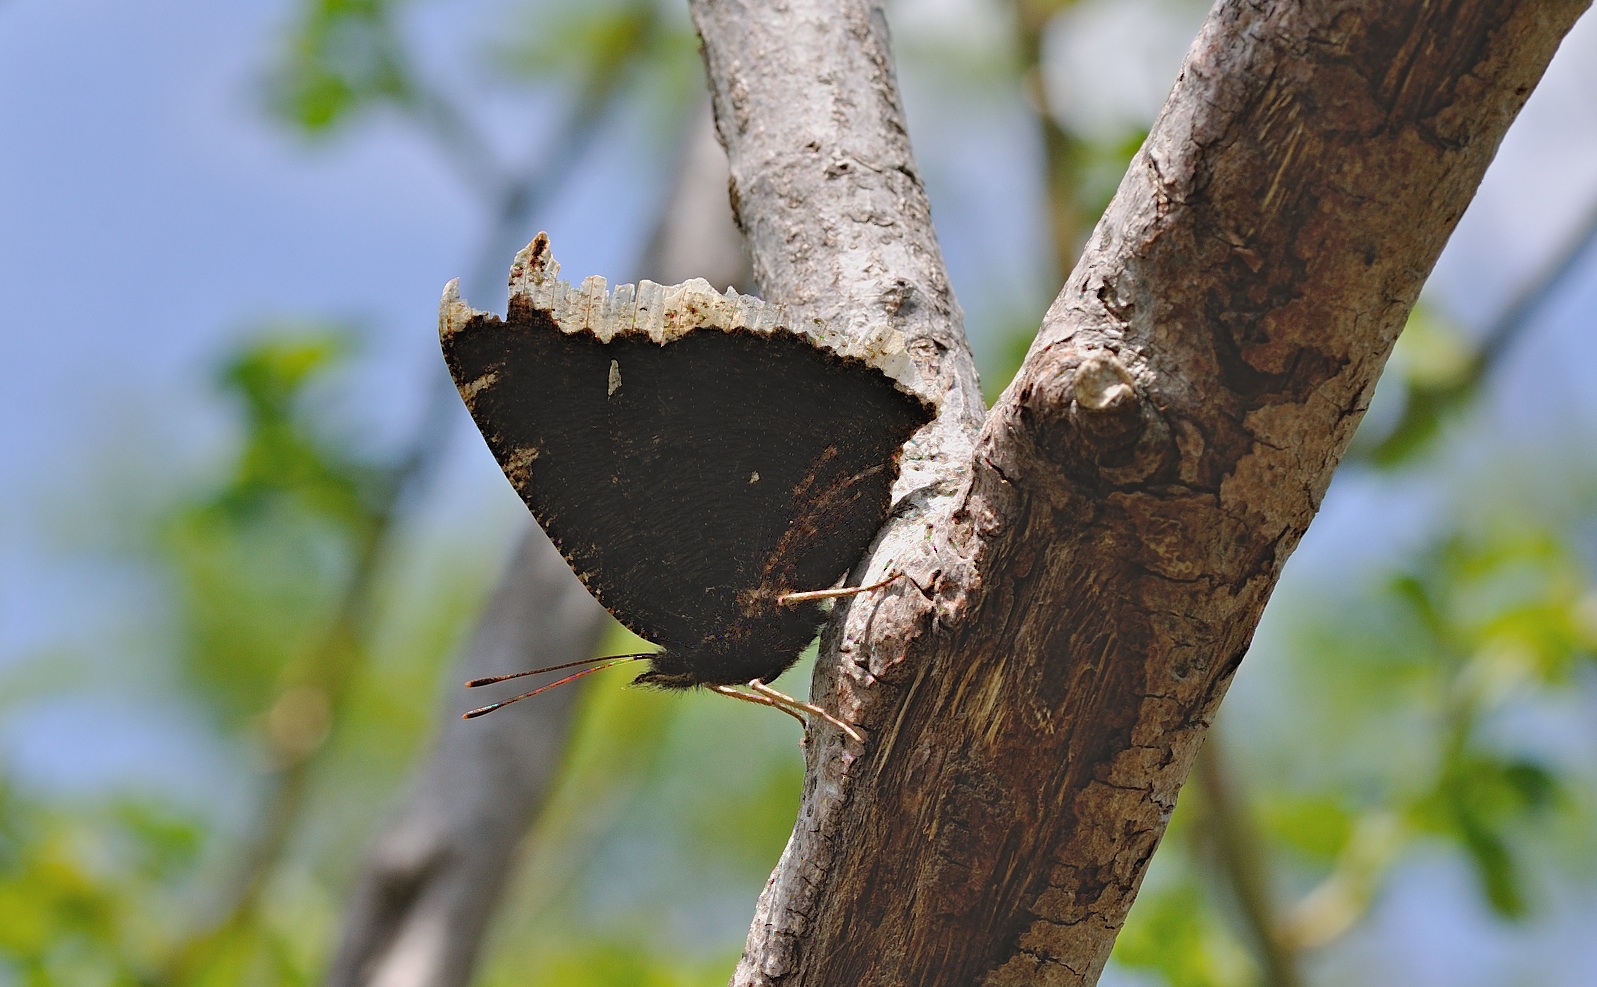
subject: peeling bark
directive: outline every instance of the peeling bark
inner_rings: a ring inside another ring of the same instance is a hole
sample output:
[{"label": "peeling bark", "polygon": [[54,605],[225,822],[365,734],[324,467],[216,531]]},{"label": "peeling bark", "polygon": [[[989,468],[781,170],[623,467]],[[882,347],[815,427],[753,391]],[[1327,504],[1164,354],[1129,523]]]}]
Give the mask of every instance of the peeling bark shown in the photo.
[{"label": "peeling bark", "polygon": [[850,717],[869,735],[862,749],[833,734],[812,746],[800,821],[760,901],[736,985],[1094,984],[1097,980],[1206,730],[1288,556],[1308,526],[1418,292],[1507,129],[1585,2],[1480,0],[1266,3],[1221,0],[1195,41],[1169,100],[1041,330],[1019,375],[985,420],[908,146],[881,11],[860,0],[795,0],[778,6],[699,0],[693,4],[733,176],[732,196],[766,297],[837,325],[904,331],[944,417],[911,445],[902,510],[874,550],[911,577],[896,589],[841,606],[826,635],[811,698]]}]

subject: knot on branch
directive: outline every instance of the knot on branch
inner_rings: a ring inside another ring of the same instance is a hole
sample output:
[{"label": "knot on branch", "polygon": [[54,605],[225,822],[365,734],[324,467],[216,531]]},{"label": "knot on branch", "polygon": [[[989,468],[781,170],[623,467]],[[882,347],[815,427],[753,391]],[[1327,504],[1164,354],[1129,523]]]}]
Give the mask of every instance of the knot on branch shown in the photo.
[{"label": "knot on branch", "polygon": [[1094,352],[1088,355],[1076,369],[1072,391],[1078,426],[1108,444],[1123,445],[1128,439],[1133,442],[1144,425],[1140,406],[1141,402],[1131,374],[1114,354]]},{"label": "knot on branch", "polygon": [[1063,370],[1026,386],[1021,394],[1025,417],[1031,422],[1035,441],[1047,457],[1067,472],[1119,487],[1146,481],[1169,462],[1173,451],[1169,426],[1120,357],[1107,349],[1086,352],[1073,367],[1068,359]]}]

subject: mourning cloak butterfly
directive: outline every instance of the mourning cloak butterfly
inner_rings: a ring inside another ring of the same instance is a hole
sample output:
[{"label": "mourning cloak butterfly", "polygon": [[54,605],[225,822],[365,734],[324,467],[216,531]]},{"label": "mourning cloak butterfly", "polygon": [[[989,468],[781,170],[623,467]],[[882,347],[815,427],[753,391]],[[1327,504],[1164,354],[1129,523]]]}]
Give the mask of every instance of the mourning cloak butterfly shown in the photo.
[{"label": "mourning cloak butterfly", "polygon": [[[789,698],[762,686],[791,667],[824,620],[813,591],[832,585],[855,563],[888,515],[901,445],[933,416],[933,409],[894,378],[907,378],[911,367],[896,334],[853,343],[817,325],[807,334],[786,325],[779,308],[729,290],[723,297],[700,279],[679,286],[621,285],[610,295],[602,279],[590,278],[576,289],[559,280],[546,235],[541,234],[515,259],[507,319],[469,309],[452,281],[443,298],[440,326],[444,355],[461,394],[506,476],[584,584],[624,625],[662,650],[645,655],[651,667],[634,681],[666,689],[752,685],[767,696]],[[737,694],[773,706],[781,702]]]}]

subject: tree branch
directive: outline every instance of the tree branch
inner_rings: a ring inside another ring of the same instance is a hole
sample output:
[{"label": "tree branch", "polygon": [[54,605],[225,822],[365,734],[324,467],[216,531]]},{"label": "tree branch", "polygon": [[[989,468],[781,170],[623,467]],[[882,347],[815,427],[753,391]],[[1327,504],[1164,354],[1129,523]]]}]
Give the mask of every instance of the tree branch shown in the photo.
[{"label": "tree branch", "polygon": [[1102,969],[1208,724],[1245,650],[1282,565],[1308,525],[1418,291],[1497,147],[1584,2],[1484,0],[1266,3],[1221,0],[1196,40],[1170,99],[1044,325],[1021,372],[988,418],[970,460],[948,461],[975,414],[958,326],[905,142],[880,12],[856,0],[767,5],[695,2],[737,206],[765,293],[840,326],[891,325],[905,332],[945,416],[913,449],[904,487],[919,493],[878,544],[873,570],[894,559],[910,583],[845,607],[829,628],[812,698],[841,710],[870,734],[862,751],[830,733],[810,747],[810,774],[796,831],[762,897],[737,984],[1093,984]]},{"label": "tree branch", "polygon": [[[464,722],[459,714],[477,702],[458,687],[448,691],[441,737],[401,811],[378,838],[353,896],[340,945],[326,979],[329,986],[427,984],[433,987],[462,987],[470,981],[481,942],[514,865],[517,847],[561,766],[579,689],[555,690],[540,702],[535,715],[500,715]],[[464,676],[479,677],[523,671],[530,660],[559,664],[592,656],[608,623],[607,615],[584,589],[543,534],[535,528],[524,537],[465,651]]]},{"label": "tree branch", "polygon": [[1243,791],[1229,769],[1230,765],[1218,733],[1212,726],[1196,755],[1190,783],[1200,792],[1200,824],[1206,841],[1215,856],[1215,864],[1234,895],[1235,902],[1261,968],[1265,987],[1303,987],[1304,980],[1299,970],[1295,943],[1283,934],[1269,873],[1269,845],[1256,828]]}]

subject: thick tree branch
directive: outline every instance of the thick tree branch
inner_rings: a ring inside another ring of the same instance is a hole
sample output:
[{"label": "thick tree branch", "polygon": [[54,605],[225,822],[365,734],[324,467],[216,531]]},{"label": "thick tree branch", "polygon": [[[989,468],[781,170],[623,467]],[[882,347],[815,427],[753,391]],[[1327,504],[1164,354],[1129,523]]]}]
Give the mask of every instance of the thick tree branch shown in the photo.
[{"label": "thick tree branch", "polygon": [[[1282,4],[1221,0],[1194,44],[1168,103],[1042,329],[1020,374],[985,423],[963,486],[957,463],[922,459],[905,476],[922,494],[879,543],[872,569],[898,564],[910,585],[850,605],[828,634],[814,694],[867,729],[862,750],[831,734],[814,745],[800,823],[761,901],[737,984],[1093,984],[1100,973],[1198,747],[1286,559],[1308,525],[1419,289],[1508,127],[1584,4],[1575,0],[1373,0]],[[947,455],[979,407],[965,388],[957,324],[905,143],[880,14],[861,2],[754,4],[695,3],[738,208],[765,292],[837,325],[896,325],[909,337],[946,418],[912,453]]]}]

